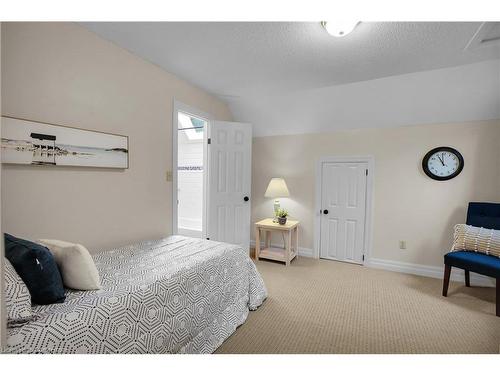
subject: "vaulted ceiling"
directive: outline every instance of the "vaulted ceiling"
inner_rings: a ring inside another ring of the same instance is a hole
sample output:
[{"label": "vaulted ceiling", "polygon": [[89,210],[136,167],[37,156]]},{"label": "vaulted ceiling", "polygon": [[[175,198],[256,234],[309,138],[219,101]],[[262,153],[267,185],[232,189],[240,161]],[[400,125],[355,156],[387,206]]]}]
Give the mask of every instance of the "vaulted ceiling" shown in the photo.
[{"label": "vaulted ceiling", "polygon": [[[377,79],[500,59],[500,23],[460,22],[387,22],[361,22],[352,33],[342,38],[335,38],[326,33],[320,23],[260,22],[235,23],[231,22],[194,23],[162,22],[145,23],[125,22],[83,23],[86,28],[143,58],[227,101],[237,121],[256,122],[257,134],[265,134],[257,129],[273,124],[265,124],[266,104],[284,97],[301,95],[310,96],[311,90],[334,90],[336,86]],[[332,120],[332,130],[344,127]],[[266,96],[271,101],[261,101]]]}]

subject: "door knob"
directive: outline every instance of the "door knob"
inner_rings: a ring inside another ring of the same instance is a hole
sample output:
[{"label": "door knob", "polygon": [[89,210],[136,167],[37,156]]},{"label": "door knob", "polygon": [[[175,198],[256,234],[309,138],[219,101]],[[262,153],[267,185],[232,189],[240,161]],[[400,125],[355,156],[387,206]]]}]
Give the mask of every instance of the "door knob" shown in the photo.
[{"label": "door knob", "polygon": [[247,196],[246,195],[243,199],[245,202],[249,201],[249,197]]},{"label": "door knob", "polygon": [[323,210],[324,215],[325,214],[328,214],[328,210]]}]

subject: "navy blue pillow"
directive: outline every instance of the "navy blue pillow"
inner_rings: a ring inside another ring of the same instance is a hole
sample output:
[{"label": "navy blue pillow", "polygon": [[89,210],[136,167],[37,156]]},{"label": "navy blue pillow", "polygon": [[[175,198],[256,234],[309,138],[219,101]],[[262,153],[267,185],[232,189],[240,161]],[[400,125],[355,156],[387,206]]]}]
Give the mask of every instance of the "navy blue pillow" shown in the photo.
[{"label": "navy blue pillow", "polygon": [[61,275],[53,256],[47,248],[39,244],[29,241],[17,238],[9,234],[5,233],[5,256],[10,262],[29,290],[31,297],[32,303],[43,305],[55,303],[62,303],[65,299],[65,293]]}]

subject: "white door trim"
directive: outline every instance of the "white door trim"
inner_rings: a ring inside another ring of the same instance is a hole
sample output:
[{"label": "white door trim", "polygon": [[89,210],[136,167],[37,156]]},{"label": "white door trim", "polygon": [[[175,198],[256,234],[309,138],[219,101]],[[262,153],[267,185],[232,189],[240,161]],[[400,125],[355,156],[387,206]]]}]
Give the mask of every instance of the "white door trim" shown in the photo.
[{"label": "white door trim", "polygon": [[[178,167],[178,130],[177,126],[178,116],[178,112],[189,114],[207,121],[207,128],[204,132],[204,155],[203,155],[205,166],[207,162],[207,138],[210,125],[210,121],[214,120],[214,116],[209,113],[202,111],[175,99],[173,99],[172,122],[172,221],[171,234],[177,234],[178,224],[177,220],[178,218],[178,207],[177,202],[178,198],[177,193],[178,181],[177,177]],[[206,236],[206,193],[208,169],[204,168],[204,205],[202,222],[203,220],[203,236]]]},{"label": "white door trim", "polygon": [[366,190],[366,204],[365,225],[364,248],[364,260],[363,264],[369,264],[372,254],[373,228],[373,200],[374,184],[375,162],[373,156],[325,156],[319,158],[316,164],[315,193],[314,233],[314,242],[313,257],[319,260],[320,250],[321,228],[320,222],[322,175],[322,164],[329,162],[367,162],[368,172]]}]

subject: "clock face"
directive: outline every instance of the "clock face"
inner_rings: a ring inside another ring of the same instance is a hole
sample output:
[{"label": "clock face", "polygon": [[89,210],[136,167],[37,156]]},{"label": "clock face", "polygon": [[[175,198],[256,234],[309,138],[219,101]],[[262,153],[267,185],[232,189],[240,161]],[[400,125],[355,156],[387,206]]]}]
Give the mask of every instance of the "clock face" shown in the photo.
[{"label": "clock face", "polygon": [[464,164],[463,156],[455,149],[448,147],[438,147],[428,152],[424,158],[422,164],[424,172],[430,177],[436,180],[448,180],[457,176],[462,171]]}]

